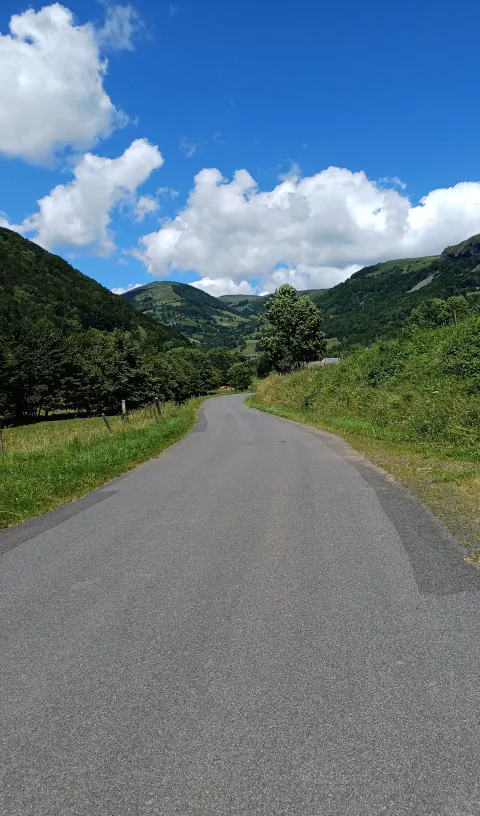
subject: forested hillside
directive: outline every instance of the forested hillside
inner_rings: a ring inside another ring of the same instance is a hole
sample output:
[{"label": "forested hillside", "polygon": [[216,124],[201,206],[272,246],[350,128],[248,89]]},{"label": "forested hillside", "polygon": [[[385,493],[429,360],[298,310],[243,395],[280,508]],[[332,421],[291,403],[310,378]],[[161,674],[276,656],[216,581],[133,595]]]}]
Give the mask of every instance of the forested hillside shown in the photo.
[{"label": "forested hillside", "polygon": [[[48,252],[14,232],[1,228],[0,233],[0,415],[33,416],[41,409],[74,408],[92,410],[101,406],[108,406],[120,391],[132,392],[134,384],[140,382],[142,369],[157,354],[179,346],[188,347],[188,340],[167,327],[159,325],[136,311],[131,305],[70,266],[65,260]],[[141,387],[138,392],[139,400],[144,396]]]},{"label": "forested hillside", "polygon": [[139,330],[160,345],[167,343],[186,345],[185,340],[177,333],[165,326],[156,325],[153,321],[143,316],[128,303],[114,295],[107,289],[74,268],[62,258],[45,250],[11,230],[0,228],[0,319],[8,316],[8,321],[15,324],[24,319],[47,318],[67,333],[89,329],[104,331],[120,330],[131,331]]},{"label": "forested hillside", "polygon": [[[398,334],[406,324],[412,310],[425,300],[435,298],[446,298],[456,295],[465,295],[473,298],[480,295],[480,236],[474,236],[456,247],[448,247],[441,256],[394,260],[363,268],[343,283],[326,290],[307,290],[306,292],[321,310],[324,317],[324,330],[328,338],[337,340],[344,349],[356,344],[367,346],[378,339],[392,337]],[[219,298],[243,314],[260,317],[263,313],[268,296],[259,297],[234,295]]]},{"label": "forested hillside", "polygon": [[336,337],[345,347],[355,344],[368,345],[377,339],[396,336],[406,323],[412,310],[425,300],[433,298],[445,298],[455,295],[467,295],[474,297],[480,288],[480,267],[478,257],[456,258],[424,258],[393,261],[364,268],[343,283],[314,297],[315,301],[324,314],[324,327],[328,337]]},{"label": "forested hillside", "polygon": [[256,322],[228,304],[191,285],[170,281],[157,281],[124,293],[122,297],[131,303],[144,314],[170,326],[204,347],[209,348],[215,347],[240,348],[245,344],[245,338],[256,329]]}]

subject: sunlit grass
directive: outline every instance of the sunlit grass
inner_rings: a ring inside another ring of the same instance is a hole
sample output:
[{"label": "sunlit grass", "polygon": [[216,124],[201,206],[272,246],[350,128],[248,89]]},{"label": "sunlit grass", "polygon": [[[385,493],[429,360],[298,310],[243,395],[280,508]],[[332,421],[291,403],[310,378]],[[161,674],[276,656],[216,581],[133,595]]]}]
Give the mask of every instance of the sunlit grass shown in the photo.
[{"label": "sunlit grass", "polygon": [[340,435],[359,451],[411,489],[446,525],[451,532],[468,547],[470,558],[480,563],[480,425],[477,421],[480,405],[479,395],[465,394],[446,381],[433,384],[424,377],[420,366],[409,381],[393,382],[382,387],[372,388],[358,369],[356,379],[348,370],[342,383],[342,369],[336,366],[336,370],[304,371],[285,376],[274,375],[257,383],[257,393],[247,401],[251,406],[287,418],[309,424]]},{"label": "sunlit grass", "polygon": [[102,418],[50,421],[4,431],[4,452],[0,457],[0,528],[13,525],[84,495],[96,487],[154,456],[184,436],[193,426],[201,400],[192,400],[181,406],[162,404],[160,418],[156,418],[152,407],[132,413],[124,423],[120,417],[109,417],[112,435],[108,434]]}]

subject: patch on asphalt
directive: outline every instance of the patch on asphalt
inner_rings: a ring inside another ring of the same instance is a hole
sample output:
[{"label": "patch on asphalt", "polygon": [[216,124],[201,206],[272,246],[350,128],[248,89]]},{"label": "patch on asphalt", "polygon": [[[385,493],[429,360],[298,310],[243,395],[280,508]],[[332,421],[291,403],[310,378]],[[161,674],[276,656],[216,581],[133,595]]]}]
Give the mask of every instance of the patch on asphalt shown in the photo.
[{"label": "patch on asphalt", "polygon": [[111,496],[115,495],[117,491],[100,487],[84,497],[50,511],[43,515],[28,520],[17,526],[8,528],[0,532],[0,556],[33,538],[55,527],[86,509],[105,500]]}]

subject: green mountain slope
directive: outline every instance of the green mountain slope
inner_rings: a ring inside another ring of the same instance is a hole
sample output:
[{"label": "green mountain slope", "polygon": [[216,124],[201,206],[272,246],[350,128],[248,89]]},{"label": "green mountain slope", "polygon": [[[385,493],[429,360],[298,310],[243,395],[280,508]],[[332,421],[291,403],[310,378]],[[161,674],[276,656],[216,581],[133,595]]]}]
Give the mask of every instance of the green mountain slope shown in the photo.
[{"label": "green mountain slope", "polygon": [[379,338],[395,336],[405,324],[412,310],[424,300],[436,297],[445,298],[454,295],[474,295],[480,288],[480,273],[479,257],[432,257],[392,261],[364,268],[343,283],[312,297],[324,313],[325,329],[328,337],[335,337],[345,345],[361,344],[366,346]]},{"label": "green mountain slope", "polygon": [[[480,236],[475,236],[454,247],[449,247],[439,256],[392,260],[363,268],[344,282],[330,289],[305,290],[323,312],[325,329],[331,349],[337,344],[347,347],[355,344],[368,345],[380,338],[391,337],[399,333],[407,321],[411,311],[423,301],[435,297],[446,298],[452,295],[475,295],[480,292]],[[144,312],[172,326],[206,345],[242,346],[252,353],[255,349],[255,339],[268,296],[242,295],[228,295],[215,298],[191,286],[169,282],[151,284],[128,293],[124,296]]]},{"label": "green mountain slope", "polygon": [[234,348],[243,345],[246,337],[255,329],[254,323],[227,302],[222,301],[191,285],[169,281],[162,281],[148,284],[125,293],[122,297],[132,304],[145,315],[172,327],[206,347],[223,347]]},{"label": "green mountain slope", "polygon": [[255,316],[263,314],[265,303],[268,298],[268,295],[264,296],[252,295],[225,295],[218,298],[221,303],[231,307],[239,314],[247,318],[251,318]]},{"label": "green mountain slope", "polygon": [[32,320],[48,318],[61,330],[70,333],[93,328],[105,331],[117,329],[128,331],[140,330],[143,335],[148,335],[160,348],[166,343],[177,345],[187,345],[185,339],[167,326],[161,326],[141,314],[129,303],[115,295],[92,279],[84,275],[58,256],[50,253],[11,230],[0,228],[0,337],[2,321],[8,322],[11,331],[25,316]]},{"label": "green mountain slope", "polygon": [[[394,260],[365,267],[353,275],[346,281],[330,289],[305,291],[324,313],[324,327],[332,349],[335,341],[346,347],[356,344],[369,345],[377,339],[396,335],[406,323],[411,311],[423,301],[434,297],[445,298],[454,295],[480,296],[480,236],[475,236],[454,247],[449,247],[439,256]],[[244,315],[262,316],[264,309],[266,297],[234,295],[220,298]]]}]

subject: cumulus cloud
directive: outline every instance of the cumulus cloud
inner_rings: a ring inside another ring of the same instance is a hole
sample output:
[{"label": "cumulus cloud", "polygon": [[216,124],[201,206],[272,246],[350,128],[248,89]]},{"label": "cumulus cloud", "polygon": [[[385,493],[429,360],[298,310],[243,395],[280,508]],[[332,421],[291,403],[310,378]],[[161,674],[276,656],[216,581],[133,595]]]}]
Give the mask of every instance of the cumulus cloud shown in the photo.
[{"label": "cumulus cloud", "polygon": [[[10,34],[0,34],[0,152],[12,157],[19,157],[35,163],[49,163],[56,152],[68,147],[79,151],[87,149],[127,121],[125,116],[116,109],[103,87],[107,63],[101,59],[95,30],[92,25],[75,25],[71,11],[57,3],[35,12],[32,8],[10,18]],[[112,20],[109,36],[113,37]]]},{"label": "cumulus cloud", "polygon": [[252,295],[256,293],[251,284],[247,281],[243,280],[238,283],[229,278],[220,278],[214,279],[206,277],[192,283],[191,285],[204,291],[216,297],[223,295],[241,294]]},{"label": "cumulus cloud", "polygon": [[137,283],[135,284],[130,284],[126,286],[128,287],[120,287],[112,288],[111,291],[113,294],[120,295],[133,290],[140,287],[144,286],[146,284]]},{"label": "cumulus cloud", "polygon": [[330,167],[316,175],[302,178],[298,173],[290,173],[271,191],[260,191],[256,182],[246,170],[238,170],[231,181],[226,180],[217,169],[203,169],[197,176],[185,208],[173,219],[165,221],[160,229],[143,237],[137,255],[155,277],[164,277],[172,270],[198,272],[212,289],[212,282],[229,280],[236,284],[246,281],[258,281],[261,288],[268,291],[287,280],[302,288],[327,287],[347,278],[358,268],[381,260],[439,253],[445,245],[455,243],[480,230],[480,182],[463,182],[451,188],[433,190],[414,207],[404,192],[371,180],[362,172],[353,172],[344,168]]},{"label": "cumulus cloud", "polygon": [[111,254],[115,247],[109,228],[112,209],[123,203],[134,203],[138,187],[146,181],[152,172],[163,164],[163,158],[157,147],[152,145],[146,139],[138,139],[133,142],[120,157],[113,159],[101,157],[90,153],[85,154],[74,169],[74,179],[70,184],[59,185],[38,202],[39,211],[24,222],[24,231],[35,233],[33,240],[48,249],[56,247],[87,248],[96,254],[105,256]]}]

